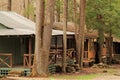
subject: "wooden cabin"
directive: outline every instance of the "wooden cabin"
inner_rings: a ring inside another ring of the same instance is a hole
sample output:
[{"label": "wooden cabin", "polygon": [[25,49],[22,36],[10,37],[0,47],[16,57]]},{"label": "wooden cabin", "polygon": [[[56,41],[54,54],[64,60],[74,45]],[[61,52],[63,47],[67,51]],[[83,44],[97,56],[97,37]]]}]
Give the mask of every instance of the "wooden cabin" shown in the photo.
[{"label": "wooden cabin", "polygon": [[[35,23],[29,20],[24,17],[19,15],[16,13],[12,12],[0,11],[0,43],[1,44],[0,49],[0,58],[1,64],[3,64],[8,67],[13,67],[13,65],[23,65],[24,62],[24,66],[30,66],[31,64],[31,53],[34,53],[35,35]],[[52,34],[52,38],[51,49],[55,49],[58,50],[58,49],[62,51],[63,47],[62,37],[63,35],[63,31],[59,30],[53,30]],[[85,53],[84,58],[88,59],[92,59],[93,57],[94,54],[95,56],[93,44],[90,42],[93,42],[93,38],[89,39],[87,35],[86,37],[85,42]],[[75,50],[75,42],[74,33],[72,32],[67,32],[67,43],[68,41],[67,49],[71,49],[71,48]],[[7,61],[4,59],[7,59],[9,63],[8,65]],[[7,57],[3,59],[2,59],[3,57]]]},{"label": "wooden cabin", "polygon": [[12,12],[0,11],[0,67],[12,67],[18,65],[23,65],[23,60],[25,52],[26,53],[33,53],[34,47],[34,32],[35,34],[34,29],[35,23],[22,16],[21,16],[16,13]]},{"label": "wooden cabin", "polygon": [[[32,53],[34,53],[35,37],[35,23],[22,16],[19,15],[13,12],[0,11],[0,44],[0,64],[3,64],[8,67],[13,67],[17,65],[21,65],[25,67],[29,67],[33,64],[31,63],[32,59],[31,56],[33,56]],[[85,43],[84,47],[84,51],[83,62],[87,62],[87,63],[92,61],[93,62],[97,61],[97,49],[98,51],[96,40],[97,39],[96,35],[95,35],[88,33],[85,34],[85,39],[84,43]],[[62,54],[63,48],[63,40],[62,42],[63,36],[63,31],[61,30],[52,30],[52,37],[51,48],[52,51],[50,53],[55,53],[56,50],[57,52],[58,50],[58,54]],[[75,52],[76,50],[75,40],[75,36],[74,32],[67,32],[67,46],[68,52],[72,50],[73,51]],[[114,51],[117,51],[114,53],[119,53],[119,51],[118,49],[120,48],[119,43],[114,43],[113,47]],[[103,55],[106,55],[106,49],[104,46],[104,51]]]},{"label": "wooden cabin", "polygon": [[120,40],[117,38],[113,38],[113,57],[119,60],[120,60]]},{"label": "wooden cabin", "polygon": [[[95,54],[96,54],[95,50],[94,39],[96,39],[92,36],[93,37],[86,35],[84,43],[84,51],[83,62],[86,63],[87,62],[88,63],[96,61],[95,60]],[[53,35],[52,37],[51,50],[55,50],[58,51],[56,50],[60,51],[63,50],[63,36],[61,33],[58,35]],[[70,51],[74,53],[75,54],[72,54],[73,57],[72,60],[76,55],[77,57],[76,53],[77,55],[76,50],[75,36],[74,33],[70,34],[71,33],[67,33],[67,47],[68,53]]]}]

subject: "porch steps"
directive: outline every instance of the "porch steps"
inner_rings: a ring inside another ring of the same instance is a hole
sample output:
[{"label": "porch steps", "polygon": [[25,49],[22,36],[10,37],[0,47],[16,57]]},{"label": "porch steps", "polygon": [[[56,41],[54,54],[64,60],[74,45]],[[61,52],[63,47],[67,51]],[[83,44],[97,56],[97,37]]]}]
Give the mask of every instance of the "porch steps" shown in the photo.
[{"label": "porch steps", "polygon": [[20,69],[16,70],[14,69],[10,71],[9,72],[7,76],[12,77],[19,77],[23,75],[24,70]]},{"label": "porch steps", "polygon": [[31,69],[29,68],[0,68],[0,76],[17,76],[15,77],[20,76],[29,76],[31,72]]}]

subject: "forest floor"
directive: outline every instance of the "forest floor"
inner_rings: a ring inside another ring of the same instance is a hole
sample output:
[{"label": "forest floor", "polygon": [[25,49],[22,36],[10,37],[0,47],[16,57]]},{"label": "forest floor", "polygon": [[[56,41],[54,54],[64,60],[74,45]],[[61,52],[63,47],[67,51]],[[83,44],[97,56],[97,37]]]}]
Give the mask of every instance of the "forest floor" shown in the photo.
[{"label": "forest floor", "polygon": [[64,73],[59,74],[55,74],[50,76],[46,78],[38,77],[9,77],[2,79],[0,79],[1,80],[120,80],[120,65],[113,65],[109,68],[84,68],[82,71],[74,73],[70,73],[62,74]]}]

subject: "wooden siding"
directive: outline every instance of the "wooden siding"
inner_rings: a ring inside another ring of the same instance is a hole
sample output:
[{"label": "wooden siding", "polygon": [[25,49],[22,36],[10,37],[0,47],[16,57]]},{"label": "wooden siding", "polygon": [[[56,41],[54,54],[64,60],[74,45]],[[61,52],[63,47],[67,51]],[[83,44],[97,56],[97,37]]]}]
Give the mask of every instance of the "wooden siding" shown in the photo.
[{"label": "wooden siding", "polygon": [[95,48],[94,44],[93,39],[88,39],[88,58],[91,59],[95,59]]},{"label": "wooden siding", "polygon": [[27,47],[26,42],[24,39],[17,37],[18,38],[11,37],[13,38],[9,37],[5,38],[1,37],[3,38],[0,37],[0,53],[5,53],[3,54],[8,53],[12,53],[13,55],[13,64],[14,64],[18,65],[23,63],[23,54],[27,52],[27,49],[26,51]]}]

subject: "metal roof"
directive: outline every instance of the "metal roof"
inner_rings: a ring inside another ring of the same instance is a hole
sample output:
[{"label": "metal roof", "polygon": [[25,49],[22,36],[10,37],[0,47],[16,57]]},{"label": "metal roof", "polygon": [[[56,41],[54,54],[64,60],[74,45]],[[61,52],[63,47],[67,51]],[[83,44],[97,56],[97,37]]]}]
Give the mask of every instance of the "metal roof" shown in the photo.
[{"label": "metal roof", "polygon": [[21,35],[32,35],[32,32],[26,30],[14,29],[3,29],[1,30],[0,31],[0,36],[8,36]]},{"label": "metal roof", "polygon": [[[52,30],[52,35],[63,35],[63,31],[59,30]],[[66,34],[69,35],[73,35],[75,33],[73,32],[68,32],[68,30]]]},{"label": "metal roof", "polygon": [[[35,26],[36,26],[34,22],[18,14],[14,12],[6,11],[0,11],[0,28],[1,26],[0,31],[0,36],[7,36],[22,35],[35,35]],[[52,30],[52,35],[63,35],[63,31],[61,30]],[[73,32],[68,32],[67,30],[67,35],[72,35],[76,33]],[[115,38],[113,38],[113,41],[116,42],[120,42],[120,40]],[[87,33],[86,35],[88,35]],[[90,33],[89,35],[91,35]]]},{"label": "metal roof", "polygon": [[[9,28],[11,29],[0,29],[0,36],[4,36],[9,35],[7,36],[12,35],[28,35],[35,34],[35,23],[32,21],[14,12],[6,11],[0,11],[0,23]],[[62,35],[63,33],[63,31],[59,30],[52,30],[52,35]],[[67,32],[67,34],[75,34],[72,32]]]},{"label": "metal roof", "polygon": [[35,34],[35,23],[24,17],[14,12],[4,11],[0,11],[0,23],[9,28],[11,29],[0,29],[0,34],[1,36],[6,35],[28,35]]}]

